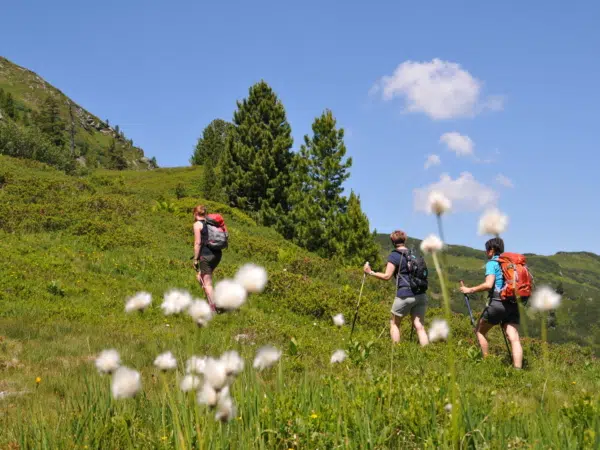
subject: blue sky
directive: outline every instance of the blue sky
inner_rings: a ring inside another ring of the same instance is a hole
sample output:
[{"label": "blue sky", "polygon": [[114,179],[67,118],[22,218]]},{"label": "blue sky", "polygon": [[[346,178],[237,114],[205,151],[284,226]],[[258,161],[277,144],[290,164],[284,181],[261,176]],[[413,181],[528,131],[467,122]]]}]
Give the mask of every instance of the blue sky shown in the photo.
[{"label": "blue sky", "polygon": [[[419,238],[436,230],[435,219],[417,209],[414,189],[427,189],[447,173],[443,187],[453,196],[457,210],[445,218],[447,241],[480,248],[486,238],[477,235],[477,220],[491,199],[511,218],[505,237],[508,250],[549,254],[562,250],[585,250],[600,253],[598,195],[599,185],[596,125],[600,114],[599,4],[590,1],[569,5],[563,2],[396,2],[255,1],[213,2],[183,1],[161,2],[124,1],[90,2],[26,0],[3,6],[0,54],[37,73],[95,114],[117,125],[163,167],[187,165],[198,135],[213,118],[231,119],[236,100],[245,97],[250,85],[264,78],[283,100],[298,149],[315,116],[329,107],[347,132],[346,144],[354,162],[347,186],[358,192],[373,227],[386,233],[398,227]],[[442,163],[424,170],[427,155],[438,155]],[[454,133],[453,152],[440,138],[447,133]],[[513,182],[509,188],[496,181],[499,173]]]}]

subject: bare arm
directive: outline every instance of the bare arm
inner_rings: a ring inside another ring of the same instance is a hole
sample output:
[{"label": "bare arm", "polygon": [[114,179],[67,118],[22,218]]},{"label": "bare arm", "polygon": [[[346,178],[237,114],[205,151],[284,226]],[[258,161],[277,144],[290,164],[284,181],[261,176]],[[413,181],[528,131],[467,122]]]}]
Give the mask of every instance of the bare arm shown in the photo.
[{"label": "bare arm", "polygon": [[484,283],[474,287],[468,287],[464,285],[461,280],[461,292],[465,294],[470,294],[474,293],[487,291],[491,290],[494,286],[495,280],[495,275],[487,275],[485,279]]},{"label": "bare arm", "polygon": [[375,272],[370,269],[370,266],[366,265],[365,266],[365,273],[366,273],[379,279],[384,280],[390,280],[393,276],[394,273],[396,269],[396,266],[390,262],[388,262],[386,268],[385,272]]},{"label": "bare arm", "polygon": [[201,232],[203,225],[201,222],[195,222],[193,227],[194,233],[194,261],[198,261],[200,257],[201,239]]}]

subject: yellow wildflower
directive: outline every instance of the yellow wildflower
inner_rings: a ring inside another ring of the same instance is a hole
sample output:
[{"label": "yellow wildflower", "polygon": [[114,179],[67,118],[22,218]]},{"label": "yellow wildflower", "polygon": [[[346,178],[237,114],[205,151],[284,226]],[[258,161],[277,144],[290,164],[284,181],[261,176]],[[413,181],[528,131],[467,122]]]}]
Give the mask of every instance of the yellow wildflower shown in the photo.
[{"label": "yellow wildflower", "polygon": [[41,377],[37,376],[35,380],[36,384],[40,384],[42,380]]}]

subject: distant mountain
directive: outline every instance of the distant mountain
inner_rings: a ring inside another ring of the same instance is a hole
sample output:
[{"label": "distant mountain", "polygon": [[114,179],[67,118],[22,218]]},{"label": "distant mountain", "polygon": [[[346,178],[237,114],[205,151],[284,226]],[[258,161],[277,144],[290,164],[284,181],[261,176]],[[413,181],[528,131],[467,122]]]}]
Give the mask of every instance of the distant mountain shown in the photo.
[{"label": "distant mountain", "polygon": [[[543,256],[532,254],[526,254],[528,262],[537,286],[545,284],[563,292],[563,305],[550,320],[551,327],[549,333],[553,341],[558,342],[576,341],[581,344],[592,346],[596,352],[600,352],[600,328],[598,321],[600,314],[600,256],[590,252],[559,252],[551,256]],[[480,284],[484,277],[483,267],[486,261],[486,257],[483,251],[460,245],[450,245],[446,252],[446,265],[453,294],[453,306],[455,310],[466,313],[463,296],[458,291],[459,281],[463,280],[468,285]],[[392,248],[388,234],[377,234],[376,239],[380,246],[382,255],[387,256]],[[479,311],[485,306],[485,296],[480,294],[475,296],[473,302]],[[409,237],[408,246],[418,251],[421,240]],[[437,297],[434,292],[439,292],[437,277],[434,272],[432,283],[432,297]],[[539,328],[539,323],[535,321],[529,324],[531,334],[536,334]],[[433,263],[429,260],[430,270],[434,269]]]},{"label": "distant mountain", "polygon": [[[36,133],[51,121],[50,129],[59,136],[53,143],[73,167],[133,169],[149,169],[157,167],[156,160],[145,157],[143,150],[130,141],[117,124],[109,124],[108,120],[102,120],[76,103],[37,74],[0,56],[0,154],[38,159],[45,162],[39,151],[29,147],[37,147]],[[22,138],[25,144],[13,145],[15,135]],[[57,118],[48,113],[52,103],[56,105],[55,110]]]}]

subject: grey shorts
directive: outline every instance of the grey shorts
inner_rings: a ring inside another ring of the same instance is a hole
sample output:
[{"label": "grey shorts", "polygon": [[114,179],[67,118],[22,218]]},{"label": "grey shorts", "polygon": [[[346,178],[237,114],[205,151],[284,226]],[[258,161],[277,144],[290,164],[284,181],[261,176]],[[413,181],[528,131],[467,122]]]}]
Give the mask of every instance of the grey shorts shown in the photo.
[{"label": "grey shorts", "polygon": [[407,297],[396,297],[392,306],[391,313],[399,317],[403,317],[408,315],[424,317],[427,309],[427,296],[424,294]]}]

